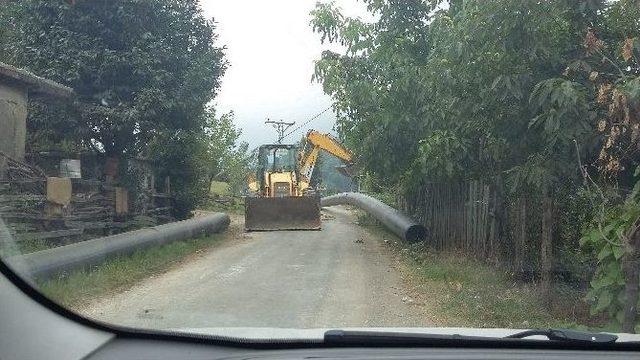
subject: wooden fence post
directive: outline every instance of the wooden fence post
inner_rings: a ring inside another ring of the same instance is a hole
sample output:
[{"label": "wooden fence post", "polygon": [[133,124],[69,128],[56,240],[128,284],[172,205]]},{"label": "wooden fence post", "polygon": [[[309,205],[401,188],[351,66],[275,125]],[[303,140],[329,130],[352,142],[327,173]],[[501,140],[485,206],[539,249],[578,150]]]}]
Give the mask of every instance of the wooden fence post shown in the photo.
[{"label": "wooden fence post", "polygon": [[515,255],[514,260],[515,270],[521,274],[524,270],[524,255],[526,247],[527,237],[527,204],[526,199],[521,197],[517,199],[518,205],[517,213],[518,217],[517,230],[516,228],[517,233],[515,237],[514,252]]},{"label": "wooden fence post", "polygon": [[544,302],[549,306],[551,298],[552,268],[552,243],[553,221],[553,201],[548,193],[548,188],[543,191],[542,207],[541,240],[540,260],[541,262],[541,290]]}]

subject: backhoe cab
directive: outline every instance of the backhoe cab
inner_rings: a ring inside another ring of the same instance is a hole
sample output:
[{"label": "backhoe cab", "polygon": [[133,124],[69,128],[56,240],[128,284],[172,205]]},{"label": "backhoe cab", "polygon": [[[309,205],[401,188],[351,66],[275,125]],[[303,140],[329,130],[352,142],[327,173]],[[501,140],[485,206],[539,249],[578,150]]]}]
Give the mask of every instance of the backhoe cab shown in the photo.
[{"label": "backhoe cab", "polygon": [[258,159],[255,179],[250,180],[249,187],[253,194],[245,199],[245,229],[252,231],[279,230],[317,230],[321,229],[320,212],[320,199],[309,187],[311,176],[320,150],[324,150],[338,157],[347,163],[351,163],[351,154],[331,136],[311,130],[307,135],[305,149],[300,149],[294,145],[278,144],[261,145],[258,151]]}]

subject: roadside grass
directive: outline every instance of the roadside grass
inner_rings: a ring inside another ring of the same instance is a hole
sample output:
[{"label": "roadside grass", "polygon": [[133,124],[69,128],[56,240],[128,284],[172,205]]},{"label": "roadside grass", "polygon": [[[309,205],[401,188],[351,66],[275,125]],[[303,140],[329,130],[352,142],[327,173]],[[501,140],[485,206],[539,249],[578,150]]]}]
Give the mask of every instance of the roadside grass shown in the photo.
[{"label": "roadside grass", "polygon": [[197,208],[200,210],[212,211],[217,212],[225,212],[231,214],[235,214],[239,215],[244,214],[244,199],[240,197],[230,197],[228,201],[220,202],[213,198],[205,199],[204,203]]},{"label": "roadside grass", "polygon": [[160,246],[138,251],[130,255],[118,257],[94,267],[89,271],[85,270],[73,272],[65,276],[38,283],[40,290],[47,296],[62,305],[73,308],[80,307],[91,300],[128,288],[144,278],[163,272],[184,260],[190,255],[216,245],[224,238],[224,234],[215,234],[210,236],[174,242]]},{"label": "roadside grass", "polygon": [[368,215],[357,210],[358,223],[384,239],[401,259],[402,269],[408,274],[421,297],[432,308],[434,325],[447,327],[562,328],[602,330],[616,330],[609,327],[604,317],[590,317],[588,304],[584,300],[584,289],[580,289],[567,284],[557,284],[553,290],[553,300],[549,307],[545,305],[540,295],[540,291],[535,283],[517,281],[507,272],[461,252],[440,252],[428,247],[425,243],[406,243],[389,232]]},{"label": "roadside grass", "polygon": [[37,239],[32,239],[19,242],[14,240],[11,236],[8,241],[0,242],[0,257],[8,257],[23,254],[44,250],[52,247],[50,244],[43,240]]},{"label": "roadside grass", "polygon": [[514,281],[508,273],[459,252],[436,252],[421,245],[412,245],[408,251],[407,262],[419,281],[422,288],[436,294],[435,299],[436,308],[440,310],[444,326],[492,327],[519,328],[568,328],[581,329],[596,328],[600,329],[605,325],[598,319],[588,318],[588,305],[581,299],[585,296],[580,290],[567,285],[558,285],[554,290],[553,300],[549,308],[543,303],[537,284]]}]

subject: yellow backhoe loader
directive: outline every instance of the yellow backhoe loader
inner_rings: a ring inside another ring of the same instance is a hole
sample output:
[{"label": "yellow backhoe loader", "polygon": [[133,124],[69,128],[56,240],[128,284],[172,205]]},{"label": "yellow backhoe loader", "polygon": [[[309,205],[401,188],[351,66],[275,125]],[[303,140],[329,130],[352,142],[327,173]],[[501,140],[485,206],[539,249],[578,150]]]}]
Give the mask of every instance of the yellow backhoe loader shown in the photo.
[{"label": "yellow backhoe loader", "polygon": [[272,144],[260,146],[258,152],[258,163],[255,179],[250,180],[249,188],[253,193],[245,199],[245,229],[251,231],[282,230],[316,230],[321,229],[319,196],[310,188],[310,180],[320,151],[324,150],[340,159],[348,165],[352,162],[352,154],[334,138],[311,129],[306,136],[305,146],[301,149],[291,144]]}]

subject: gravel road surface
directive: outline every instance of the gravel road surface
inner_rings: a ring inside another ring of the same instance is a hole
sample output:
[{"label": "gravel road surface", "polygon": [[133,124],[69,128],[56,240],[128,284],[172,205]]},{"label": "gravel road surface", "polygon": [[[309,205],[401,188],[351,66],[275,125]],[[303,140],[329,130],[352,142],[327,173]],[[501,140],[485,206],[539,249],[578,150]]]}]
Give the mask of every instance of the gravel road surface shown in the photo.
[{"label": "gravel road surface", "polygon": [[[217,246],[162,274],[150,278],[128,290],[102,299],[79,310],[90,317],[121,325],[152,328],[269,327],[294,328],[382,326],[429,326],[430,323],[420,302],[415,299],[388,247],[380,236],[357,225],[353,213],[344,207],[323,208],[323,227],[322,231],[243,232],[233,231],[236,235]],[[233,227],[243,226],[236,221]]]}]

